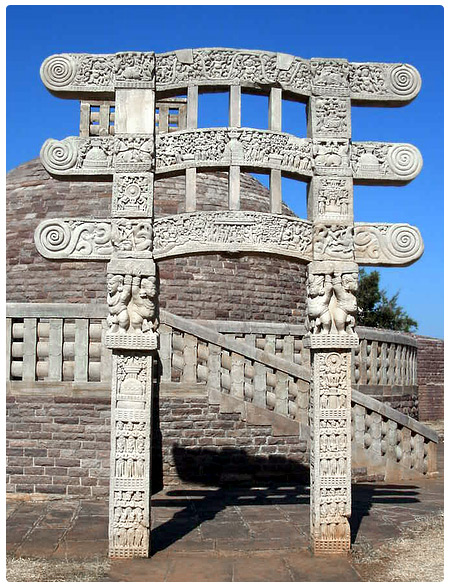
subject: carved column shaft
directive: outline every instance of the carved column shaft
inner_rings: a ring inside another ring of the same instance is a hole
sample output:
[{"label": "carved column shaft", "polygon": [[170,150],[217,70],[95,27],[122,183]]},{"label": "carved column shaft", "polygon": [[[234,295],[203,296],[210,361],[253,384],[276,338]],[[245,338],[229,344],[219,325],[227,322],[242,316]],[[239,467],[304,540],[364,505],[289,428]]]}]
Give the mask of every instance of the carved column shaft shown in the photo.
[{"label": "carved column shaft", "polygon": [[149,352],[125,352],[114,348],[112,359],[111,461],[110,486],[109,556],[123,558],[148,557],[150,548],[150,500],[151,496],[149,483],[150,477],[152,372],[153,354]]},{"label": "carved column shaft", "polygon": [[311,455],[311,483],[310,526],[311,548],[316,554],[345,553],[350,550],[350,529],[348,519],[351,513],[351,348],[358,345],[358,338],[354,332],[356,305],[354,293],[357,287],[358,267],[354,260],[353,191],[350,150],[351,123],[348,79],[349,67],[347,61],[312,59],[311,63],[312,75],[312,94],[308,106],[308,135],[312,139],[313,175],[308,192],[308,218],[313,222],[313,261],[308,266],[308,310],[309,336],[306,343],[311,349],[312,375],[310,397]]},{"label": "carved column shaft", "polygon": [[157,291],[156,270],[153,258],[153,192],[155,161],[155,97],[154,54],[144,54],[145,73],[140,69],[139,81],[134,80],[140,64],[133,62],[132,56],[126,59],[123,71],[116,72],[116,112],[111,239],[114,248],[108,268],[108,330],[105,337],[105,344],[112,349],[111,450],[109,551],[110,557],[148,557],[150,553],[151,512],[150,507],[151,448],[153,360],[157,346],[156,325],[156,305]]}]

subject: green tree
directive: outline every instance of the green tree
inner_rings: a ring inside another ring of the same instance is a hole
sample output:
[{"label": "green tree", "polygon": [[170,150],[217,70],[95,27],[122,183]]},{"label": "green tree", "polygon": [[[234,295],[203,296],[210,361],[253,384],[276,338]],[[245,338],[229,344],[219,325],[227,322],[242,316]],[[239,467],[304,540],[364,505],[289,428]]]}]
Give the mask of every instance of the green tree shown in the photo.
[{"label": "green tree", "polygon": [[356,296],[358,305],[357,324],[363,326],[390,329],[398,331],[411,332],[417,329],[418,325],[417,321],[411,318],[403,308],[398,305],[398,301],[399,291],[389,299],[386,290],[380,288],[379,282],[380,276],[378,271],[367,272],[361,268],[360,273],[358,290]]}]

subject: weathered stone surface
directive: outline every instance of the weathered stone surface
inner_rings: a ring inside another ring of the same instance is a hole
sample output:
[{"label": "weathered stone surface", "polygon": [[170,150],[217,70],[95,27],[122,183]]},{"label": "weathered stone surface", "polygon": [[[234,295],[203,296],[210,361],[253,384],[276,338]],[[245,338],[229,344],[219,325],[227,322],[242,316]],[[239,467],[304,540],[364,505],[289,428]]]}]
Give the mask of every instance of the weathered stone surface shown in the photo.
[{"label": "weathered stone surface", "polygon": [[325,223],[316,225],[313,239],[312,225],[309,221],[264,213],[237,212],[225,211],[221,212],[196,212],[157,219],[152,226],[151,221],[142,219],[99,220],[83,219],[55,219],[43,221],[35,230],[35,241],[37,249],[43,256],[51,259],[108,260],[116,253],[132,253],[136,256],[152,255],[157,260],[202,252],[241,253],[259,253],[276,254],[304,261],[311,261],[314,249],[316,259],[354,259],[359,263],[372,266],[408,266],[421,257],[424,247],[419,230],[409,224],[357,223],[352,225]]},{"label": "weathered stone surface", "polygon": [[[233,84],[253,88],[275,85],[301,96],[319,95],[324,91],[326,95],[341,96],[344,92],[356,101],[404,102],[412,100],[419,92],[421,84],[420,76],[415,68],[407,64],[391,63],[349,63],[345,60],[333,59],[316,59],[307,60],[287,54],[259,51],[218,48],[180,50],[156,55],[156,87],[158,91],[200,85],[229,86]],[[66,54],[53,55],[45,60],[41,68],[41,77],[45,85],[55,93],[94,92],[113,93],[115,87],[142,87],[153,82],[154,68],[151,53],[135,53],[129,52],[112,55]]]},{"label": "weathered stone surface", "polygon": [[[165,54],[158,61],[154,54],[132,52],[98,56],[69,54],[49,57],[41,68],[42,79],[51,90],[115,92],[116,112],[114,135],[70,137],[62,141],[48,140],[42,148],[41,158],[47,171],[59,175],[113,175],[113,216],[119,216],[111,224],[85,220],[41,224],[35,233],[40,252],[80,256],[109,255],[107,345],[113,348],[112,435],[110,503],[110,556],[145,557],[149,552],[150,519],[148,486],[150,457],[153,350],[156,346],[156,271],[148,265],[155,251],[153,220],[150,215],[154,191],[135,182],[132,192],[143,189],[151,203],[131,201],[124,183],[124,174],[145,174],[146,182],[154,182],[154,173],[186,171],[186,212],[196,210],[196,169],[209,166],[228,168],[228,210],[240,210],[240,167],[271,170],[271,212],[279,214],[281,207],[281,171],[313,180],[308,209],[311,232],[303,243],[290,218],[289,246],[310,251],[308,306],[312,368],[310,403],[311,427],[311,545],[315,553],[347,552],[350,547],[351,411],[351,348],[359,348],[355,325],[358,268],[353,219],[352,179],[374,182],[410,182],[422,168],[420,153],[410,145],[382,143],[351,143],[351,99],[410,100],[420,88],[420,77],[411,66],[380,64],[350,64],[344,59],[315,58],[307,61],[284,55],[221,49],[201,49]],[[301,374],[288,361],[275,357],[276,338],[269,338],[263,352],[179,319],[167,325],[182,332],[169,340],[167,327],[162,333],[163,378],[168,380],[172,348],[182,353],[173,356],[173,367],[182,369],[182,381],[192,386],[199,380],[207,383],[215,400],[222,387],[238,399],[296,418],[303,405]],[[278,86],[308,97],[308,139],[298,139],[281,132],[281,93],[270,92],[270,131],[240,130],[240,86],[246,86],[250,77],[252,85]],[[217,222],[217,216],[200,213],[184,219],[189,229],[177,227],[174,235],[179,254],[192,252],[183,248],[187,240],[202,243],[212,252],[217,241],[231,249],[261,242],[261,229],[235,214]],[[392,258],[407,264],[422,252],[420,237],[407,229],[359,226],[359,242],[365,254],[386,265]],[[219,84],[234,77],[230,94],[230,128],[197,130],[198,85]],[[163,84],[178,84],[187,89],[186,131],[154,134],[155,93]],[[425,467],[425,449],[420,436],[414,443],[407,428],[395,449],[405,468]],[[23,328],[23,380],[34,381],[36,319],[25,318]],[[378,455],[381,450],[381,414],[375,414],[362,441]],[[281,255],[279,218],[271,220],[276,223],[262,239],[266,247]],[[75,365],[74,381],[85,378],[89,366],[84,355]],[[86,347],[88,321],[83,321],[84,329],[75,330],[75,348]],[[164,219],[160,240],[176,227]],[[220,442],[234,447],[236,439],[229,437]],[[139,212],[147,222],[129,220]],[[77,242],[89,235],[87,245]]]}]

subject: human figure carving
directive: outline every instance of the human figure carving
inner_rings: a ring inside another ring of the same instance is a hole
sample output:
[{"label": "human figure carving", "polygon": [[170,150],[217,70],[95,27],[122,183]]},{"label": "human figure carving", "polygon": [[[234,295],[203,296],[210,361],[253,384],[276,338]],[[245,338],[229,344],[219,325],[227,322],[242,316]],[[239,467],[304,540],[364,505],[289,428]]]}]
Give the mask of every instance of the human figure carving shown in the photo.
[{"label": "human figure carving", "polygon": [[357,302],[354,293],[358,287],[358,273],[349,273],[341,275],[336,271],[332,281],[336,302],[332,311],[334,325],[339,334],[354,334],[355,319],[354,315],[357,309]]},{"label": "human figure carving", "polygon": [[107,291],[108,289],[107,302],[109,309],[109,314],[107,318],[107,323],[110,329],[111,333],[126,333],[130,323],[127,307],[131,297],[132,288],[131,290],[132,277],[127,275],[125,276],[113,274],[108,274]]},{"label": "human figure carving", "polygon": [[135,276],[132,282],[132,299],[129,312],[130,316],[131,331],[138,332],[146,332],[152,330],[154,325],[152,321],[155,315],[155,305],[154,298],[156,295],[156,277],[146,277],[142,278]]},{"label": "human figure carving", "polygon": [[307,306],[310,329],[313,334],[322,333],[329,333],[332,325],[332,319],[329,307],[333,292],[333,288],[331,276],[327,275],[317,275],[313,274],[309,276],[308,285],[308,295]]}]

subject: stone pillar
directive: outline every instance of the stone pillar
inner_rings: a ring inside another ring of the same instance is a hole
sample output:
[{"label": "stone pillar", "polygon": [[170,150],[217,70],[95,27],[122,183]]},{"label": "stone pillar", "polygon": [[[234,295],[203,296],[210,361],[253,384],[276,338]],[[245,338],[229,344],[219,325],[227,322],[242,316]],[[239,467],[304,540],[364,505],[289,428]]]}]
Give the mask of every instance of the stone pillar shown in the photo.
[{"label": "stone pillar", "polygon": [[313,260],[308,267],[308,335],[305,342],[311,349],[312,374],[310,400],[311,446],[310,450],[311,504],[310,528],[311,548],[315,554],[347,553],[350,549],[350,529],[348,519],[351,513],[351,349],[358,346],[358,338],[355,332],[356,299],[353,293],[357,290],[358,267],[354,260],[353,225],[353,184],[350,163],[350,102],[348,82],[349,65],[345,60],[331,60],[313,59],[311,63],[312,77],[312,93],[308,107],[308,135],[312,139],[313,159],[313,175],[308,192],[308,217],[313,223]]},{"label": "stone pillar", "polygon": [[[154,54],[127,54],[118,57],[116,68],[116,116],[112,214],[112,240],[116,247],[107,268],[109,316],[107,320],[109,328],[105,336],[105,345],[112,349],[111,444],[109,557],[133,558],[150,556],[151,500],[151,424],[154,356],[157,348],[157,284],[156,267],[152,256],[153,192],[155,161],[155,93]],[[136,68],[141,73],[136,79]]]}]

